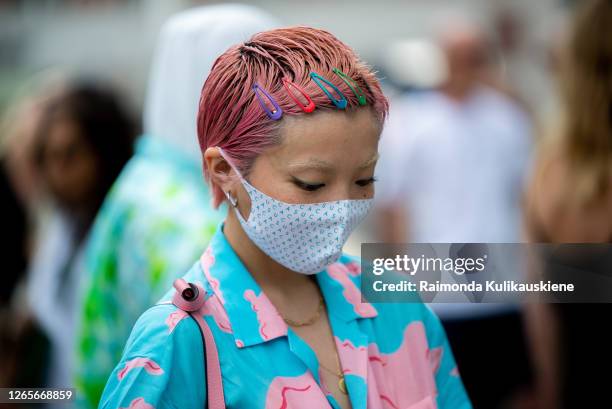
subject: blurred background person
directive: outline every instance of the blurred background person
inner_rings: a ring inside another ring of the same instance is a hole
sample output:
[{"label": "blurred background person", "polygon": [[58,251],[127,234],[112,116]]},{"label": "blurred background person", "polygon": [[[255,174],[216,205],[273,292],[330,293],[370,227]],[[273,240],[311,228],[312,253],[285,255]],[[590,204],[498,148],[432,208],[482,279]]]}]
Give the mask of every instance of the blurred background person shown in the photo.
[{"label": "blurred background person", "polygon": [[33,158],[33,148],[36,130],[43,104],[44,97],[40,95],[23,95],[14,102],[12,106],[4,116],[0,128],[2,136],[2,143],[0,147],[0,189],[3,207],[2,218],[8,237],[14,238],[7,245],[5,270],[1,277],[0,296],[0,307],[5,308],[10,303],[13,292],[25,274],[29,253],[29,245],[32,225],[31,220],[31,208],[35,206],[37,186],[36,169]]},{"label": "blurred background person", "polygon": [[394,165],[385,169],[381,179],[381,190],[385,195],[380,204],[383,209],[380,237],[388,241],[437,242],[514,242],[520,239],[520,198],[529,164],[532,140],[530,119],[511,99],[484,84],[483,78],[488,68],[486,61],[486,39],[478,27],[465,22],[455,22],[440,35],[440,45],[446,57],[447,75],[440,87],[435,90],[408,94],[396,101],[393,115],[384,135],[383,153],[392,156]]},{"label": "blurred background person", "polygon": [[[0,295],[0,348],[4,351],[13,350],[10,334],[11,330],[10,307],[12,297],[17,285],[24,274],[27,263],[27,213],[24,205],[20,200],[10,178],[9,172],[3,160],[0,164],[0,193],[3,210],[2,215],[2,223],[5,233],[10,239],[4,249],[6,253],[5,264],[1,278]],[[8,373],[1,373],[0,378],[0,387],[5,386]],[[5,360],[6,356],[0,356],[0,366],[8,369],[9,363]]]},{"label": "blurred background person", "polygon": [[[423,243],[518,242],[520,238],[520,200],[529,168],[532,140],[530,119],[514,99],[487,84],[491,79],[487,48],[489,41],[484,32],[477,24],[465,19],[455,19],[448,22],[438,36],[438,43],[446,62],[446,76],[437,89],[409,93],[394,101],[389,122],[381,138],[382,154],[391,159],[392,165],[381,169],[379,175],[382,199],[379,203],[379,234],[382,241]],[[436,304],[432,305],[444,323],[469,394],[476,408],[496,408],[509,400],[530,382],[520,314],[517,308],[500,304]]]},{"label": "blurred background person", "polygon": [[49,78],[44,75],[28,83],[17,95],[4,115],[0,128],[1,139],[0,164],[2,202],[2,225],[6,236],[11,238],[4,243],[3,264],[3,272],[0,278],[0,366],[0,387],[22,387],[28,385],[45,383],[44,370],[39,363],[46,361],[48,349],[47,339],[33,320],[27,308],[22,307],[27,304],[25,287],[27,268],[33,249],[37,228],[45,207],[39,191],[40,185],[33,153],[39,121],[45,105],[52,94]]},{"label": "blurred background person", "polygon": [[136,125],[122,105],[118,96],[107,86],[89,81],[78,81],[69,84],[46,102],[37,125],[33,151],[39,179],[50,203],[50,207],[41,222],[29,267],[27,288],[29,305],[36,321],[49,340],[50,351],[46,385],[50,387],[65,387],[72,384],[70,377],[73,369],[72,353],[76,331],[76,313],[79,309],[80,287],[84,274],[82,263],[82,250],[93,220],[101,205],[104,197],[131,156],[134,137],[137,133]]},{"label": "blurred background person", "polygon": [[43,200],[41,185],[35,154],[40,119],[45,108],[62,87],[63,78],[58,72],[45,71],[35,76],[22,86],[11,99],[0,123],[0,174],[3,199],[3,224],[9,236],[13,238],[7,245],[5,270],[1,277],[0,296],[0,305],[6,306],[11,300],[13,292],[25,276],[26,269],[30,255],[36,228],[40,224],[40,218],[44,217],[47,200]]},{"label": "blurred background person", "polygon": [[196,131],[196,120],[200,91],[216,57],[229,46],[244,41],[256,32],[271,28],[276,24],[273,18],[255,7],[238,5],[216,5],[188,10],[171,17],[162,29],[152,67],[144,118],[145,135],[138,139],[135,157],[131,160],[108,196],[96,221],[86,252],[87,281],[76,351],[77,363],[76,384],[80,407],[96,408],[107,378],[120,358],[123,347],[138,316],[157,301],[181,271],[186,271],[201,254],[222,218],[222,212],[213,211],[210,195],[201,172],[201,160]]},{"label": "blurred background person", "polygon": [[[560,89],[562,112],[560,131],[544,141],[540,147],[536,169],[527,195],[526,230],[531,241],[561,243],[612,243],[612,2],[605,0],[589,0],[580,2],[566,46],[561,53],[560,76]],[[526,307],[536,367],[537,382],[541,408],[568,408],[599,407],[610,399],[608,382],[612,356],[608,351],[612,338],[606,325],[612,312],[609,304],[533,304]]]}]

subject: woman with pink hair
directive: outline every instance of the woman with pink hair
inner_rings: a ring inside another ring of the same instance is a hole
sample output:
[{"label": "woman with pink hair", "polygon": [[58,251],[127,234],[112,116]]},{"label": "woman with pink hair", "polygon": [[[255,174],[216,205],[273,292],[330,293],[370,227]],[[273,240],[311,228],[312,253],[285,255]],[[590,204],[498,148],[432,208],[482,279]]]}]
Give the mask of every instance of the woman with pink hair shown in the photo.
[{"label": "woman with pink hair", "polygon": [[[378,157],[378,142],[389,105],[374,74],[349,47],[328,32],[306,27],[293,27],[257,33],[248,41],[231,47],[217,59],[202,89],[197,124],[206,178],[211,187],[215,207],[227,200],[230,210],[201,258],[183,278],[192,288],[175,285],[158,304],[145,312],[135,325],[122,358],[109,379],[99,406],[103,408],[200,408],[204,406],[244,408],[471,408],[440,321],[422,304],[371,304],[363,301],[359,290],[361,277],[359,260],[341,252],[350,233],[370,210],[374,194],[374,171]],[[216,355],[211,355],[208,342],[204,351],[198,323],[204,320],[200,328],[214,338]],[[181,294],[201,301],[190,311],[179,301]],[[222,387],[207,374],[218,362]],[[221,402],[209,398],[212,389],[223,391]]]}]

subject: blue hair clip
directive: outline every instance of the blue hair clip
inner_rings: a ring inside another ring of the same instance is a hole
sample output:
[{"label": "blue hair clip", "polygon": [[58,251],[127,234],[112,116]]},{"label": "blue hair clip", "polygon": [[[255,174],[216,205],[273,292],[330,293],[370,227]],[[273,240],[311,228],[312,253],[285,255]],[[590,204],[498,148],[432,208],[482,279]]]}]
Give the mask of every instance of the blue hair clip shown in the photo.
[{"label": "blue hair clip", "polygon": [[[326,95],[334,104],[337,108],[341,109],[345,109],[347,105],[347,101],[345,97],[337,87],[332,83],[328,80],[324,78],[316,72],[311,72],[310,75],[311,79],[319,86]],[[335,91],[334,92],[341,98],[335,98],[332,94],[321,82],[322,81]]]},{"label": "blue hair clip", "polygon": [[[283,112],[281,108],[272,96],[262,88],[256,83],[252,87],[253,91],[254,91],[259,103],[269,118],[273,120],[277,120],[281,119]],[[263,99],[261,95],[262,94],[269,100],[273,107],[272,111],[267,105]]]}]

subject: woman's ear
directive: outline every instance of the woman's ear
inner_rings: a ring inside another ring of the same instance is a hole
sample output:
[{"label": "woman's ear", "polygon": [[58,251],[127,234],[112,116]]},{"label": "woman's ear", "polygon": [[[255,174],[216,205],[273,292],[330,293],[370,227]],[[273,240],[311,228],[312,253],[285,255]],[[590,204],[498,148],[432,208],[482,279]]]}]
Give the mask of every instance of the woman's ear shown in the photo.
[{"label": "woman's ear", "polygon": [[214,147],[210,147],[205,150],[203,157],[204,157],[204,165],[211,181],[225,192],[227,192],[233,185],[233,178],[231,177],[232,169],[228,163],[221,155],[218,148]]}]

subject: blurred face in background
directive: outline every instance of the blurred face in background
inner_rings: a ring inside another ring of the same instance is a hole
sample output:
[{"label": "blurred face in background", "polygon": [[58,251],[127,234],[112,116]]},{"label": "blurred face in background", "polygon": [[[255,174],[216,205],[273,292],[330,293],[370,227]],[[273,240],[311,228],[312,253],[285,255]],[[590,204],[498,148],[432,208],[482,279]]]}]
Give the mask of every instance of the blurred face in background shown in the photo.
[{"label": "blurred face in background", "polygon": [[98,178],[99,160],[93,148],[88,142],[78,124],[67,115],[59,115],[50,122],[49,127],[46,133],[47,137],[43,144],[41,151],[41,175],[54,199],[62,206],[75,210],[87,205],[93,195]]},{"label": "blurred face in background", "polygon": [[442,35],[441,44],[447,60],[448,68],[448,78],[445,87],[453,93],[462,94],[467,92],[478,83],[481,78],[486,65],[486,49],[484,36],[477,28],[468,26],[458,26],[449,29]]}]

